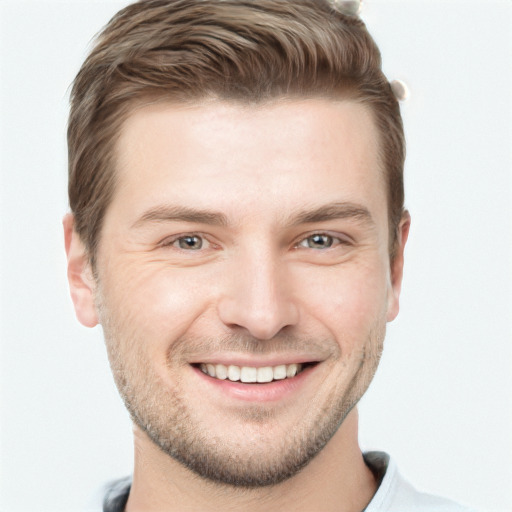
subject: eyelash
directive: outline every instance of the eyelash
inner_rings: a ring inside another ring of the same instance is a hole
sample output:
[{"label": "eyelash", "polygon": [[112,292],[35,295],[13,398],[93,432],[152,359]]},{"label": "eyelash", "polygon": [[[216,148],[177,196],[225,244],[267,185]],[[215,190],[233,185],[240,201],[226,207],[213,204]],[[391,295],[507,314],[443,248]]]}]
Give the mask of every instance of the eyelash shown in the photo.
[{"label": "eyelash", "polygon": [[198,238],[201,242],[201,246],[197,249],[186,249],[182,247],[174,247],[177,249],[185,251],[190,252],[198,251],[202,249],[205,241],[211,244],[204,235],[196,233],[188,233],[182,234],[165,240],[159,245],[162,247],[172,247],[178,242],[185,239],[190,238]]},{"label": "eyelash", "polygon": [[[327,250],[342,245],[349,245],[351,244],[349,240],[345,238],[328,233],[324,232],[313,232],[304,237],[304,235],[293,247],[297,249],[305,248],[303,249],[323,250]],[[306,242],[314,237],[326,237],[331,240],[331,244],[326,247],[320,247],[318,248],[301,246],[302,243],[308,243]]]},{"label": "eyelash", "polygon": [[[303,236],[293,245],[294,249],[302,249],[325,250],[342,245],[351,245],[351,242],[347,239],[324,232],[314,232],[304,236]],[[198,238],[201,243],[200,247],[196,249],[180,247],[174,247],[174,248],[188,252],[200,251],[202,249],[205,242],[208,244],[213,245],[203,234],[195,233],[186,233],[165,240],[159,245],[162,247],[172,247],[180,241],[189,238]],[[306,242],[314,237],[326,237],[330,239],[331,243],[326,247],[306,247],[300,245]]]}]

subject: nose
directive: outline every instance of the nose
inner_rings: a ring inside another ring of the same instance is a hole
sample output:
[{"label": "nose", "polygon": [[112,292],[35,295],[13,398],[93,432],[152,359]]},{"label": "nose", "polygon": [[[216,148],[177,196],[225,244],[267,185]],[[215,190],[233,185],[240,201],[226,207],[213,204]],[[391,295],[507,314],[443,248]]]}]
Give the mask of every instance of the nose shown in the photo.
[{"label": "nose", "polygon": [[278,263],[270,253],[254,252],[238,261],[236,265],[231,269],[218,304],[218,314],[221,321],[231,329],[244,329],[256,339],[268,340],[274,337],[282,330],[287,327],[297,325],[299,318],[299,311],[298,306],[292,296],[292,284],[283,265]]}]

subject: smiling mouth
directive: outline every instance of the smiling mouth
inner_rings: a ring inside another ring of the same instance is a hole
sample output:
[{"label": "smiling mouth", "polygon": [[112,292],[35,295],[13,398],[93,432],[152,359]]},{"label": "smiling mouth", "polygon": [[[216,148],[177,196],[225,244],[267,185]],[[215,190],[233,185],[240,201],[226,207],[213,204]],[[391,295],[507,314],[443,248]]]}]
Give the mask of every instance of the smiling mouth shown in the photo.
[{"label": "smiling mouth", "polygon": [[242,366],[205,363],[194,365],[205,374],[213,378],[221,380],[228,380],[233,382],[250,383],[266,383],[293,378],[302,372],[307,368],[317,363],[295,363],[284,365],[257,367]]}]

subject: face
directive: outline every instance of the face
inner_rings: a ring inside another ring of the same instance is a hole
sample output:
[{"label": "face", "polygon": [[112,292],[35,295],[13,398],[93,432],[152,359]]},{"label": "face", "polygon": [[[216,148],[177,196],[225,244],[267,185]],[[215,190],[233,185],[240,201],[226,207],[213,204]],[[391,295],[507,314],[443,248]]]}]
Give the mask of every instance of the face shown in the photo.
[{"label": "face", "polygon": [[300,471],[328,442],[369,385],[378,364],[387,322],[396,315],[401,276],[401,248],[393,266],[389,262],[386,189],[377,152],[378,140],[371,116],[363,106],[350,102],[312,99],[282,101],[255,107],[215,101],[193,106],[153,105],[138,109],[126,122],[117,147],[117,189],[105,217],[97,261],[98,279],[91,288],[95,300],[75,300],[78,314],[88,325],[101,322],[116,383],[136,425],[162,450],[205,478],[236,485],[258,486],[278,483]]}]

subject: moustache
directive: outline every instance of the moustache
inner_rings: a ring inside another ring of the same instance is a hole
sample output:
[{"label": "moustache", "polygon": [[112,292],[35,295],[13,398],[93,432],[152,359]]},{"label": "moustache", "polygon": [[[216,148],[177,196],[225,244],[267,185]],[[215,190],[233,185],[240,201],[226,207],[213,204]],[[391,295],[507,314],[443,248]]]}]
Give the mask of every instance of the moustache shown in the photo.
[{"label": "moustache", "polygon": [[168,356],[170,360],[178,358],[189,361],[199,359],[206,354],[219,353],[225,353],[252,356],[272,356],[283,354],[290,356],[302,356],[306,354],[311,355],[314,360],[323,360],[329,357],[338,357],[341,351],[339,344],[333,338],[317,338],[305,335],[280,334],[268,340],[261,340],[244,333],[237,333],[225,336],[215,337],[194,337],[187,334],[174,341],[168,350]]}]

